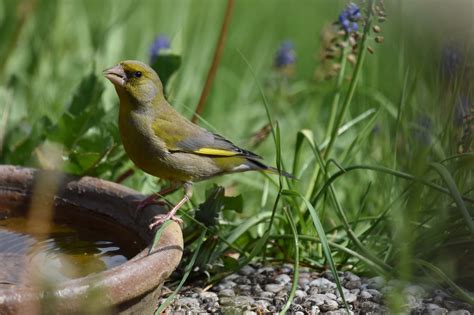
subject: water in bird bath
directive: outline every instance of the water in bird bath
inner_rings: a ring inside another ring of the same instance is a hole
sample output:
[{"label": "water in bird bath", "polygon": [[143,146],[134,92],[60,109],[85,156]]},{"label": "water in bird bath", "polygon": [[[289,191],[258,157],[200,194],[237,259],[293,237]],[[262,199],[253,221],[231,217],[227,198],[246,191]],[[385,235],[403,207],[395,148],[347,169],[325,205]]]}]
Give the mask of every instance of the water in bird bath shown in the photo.
[{"label": "water in bird bath", "polygon": [[11,212],[0,208],[0,259],[2,266],[0,273],[0,284],[18,284],[33,273],[37,276],[56,282],[82,277],[92,273],[100,272],[124,263],[142,250],[145,246],[138,236],[126,229],[103,218],[64,209],[61,214],[55,213],[53,222],[46,224],[39,222],[29,222],[22,211]]}]

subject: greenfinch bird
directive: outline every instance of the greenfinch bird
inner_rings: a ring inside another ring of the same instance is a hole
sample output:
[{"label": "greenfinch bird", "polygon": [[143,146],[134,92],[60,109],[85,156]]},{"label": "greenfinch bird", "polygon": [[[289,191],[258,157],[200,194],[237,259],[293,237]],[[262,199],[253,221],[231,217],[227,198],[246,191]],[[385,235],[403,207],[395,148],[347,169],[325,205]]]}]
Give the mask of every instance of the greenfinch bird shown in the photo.
[{"label": "greenfinch bird", "polygon": [[[150,229],[170,219],[180,222],[176,215],[177,210],[192,197],[192,183],[224,174],[256,170],[278,173],[276,169],[268,166],[261,162],[261,156],[238,147],[228,140],[193,123],[178,113],[167,101],[163,92],[163,86],[157,73],[149,66],[139,61],[126,60],[111,68],[104,70],[104,75],[114,86],[120,100],[119,117],[119,127],[120,135],[125,151],[136,166],[149,174],[171,182],[171,188],[165,191],[169,192],[177,187],[184,186],[184,197],[164,216],[156,216],[150,225]],[[144,200],[139,206],[144,206],[155,201],[156,196],[152,195]],[[290,174],[282,172],[282,175],[291,177]]]}]

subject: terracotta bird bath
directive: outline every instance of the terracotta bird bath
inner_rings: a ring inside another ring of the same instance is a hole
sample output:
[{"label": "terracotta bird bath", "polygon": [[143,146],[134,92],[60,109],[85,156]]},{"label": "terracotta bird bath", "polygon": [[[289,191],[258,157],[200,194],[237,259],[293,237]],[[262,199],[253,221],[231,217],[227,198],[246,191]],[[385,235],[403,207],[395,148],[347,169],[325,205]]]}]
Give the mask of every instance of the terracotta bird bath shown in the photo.
[{"label": "terracotta bird bath", "polygon": [[[150,206],[140,211],[136,211],[136,201],[145,197],[135,191],[114,183],[90,177],[73,177],[57,172],[10,166],[0,166],[0,222],[15,210],[30,212],[32,208],[51,208],[51,219],[61,215],[74,218],[77,224],[88,224],[88,222],[102,222],[111,231],[136,237],[141,246],[138,254],[124,263],[106,270],[94,273],[78,278],[40,285],[32,285],[28,281],[12,282],[2,280],[2,276],[8,276],[11,270],[23,271],[22,278],[28,279],[34,271],[21,257],[6,253],[0,253],[0,314],[30,314],[49,313],[68,314],[85,313],[92,310],[98,314],[108,313],[133,314],[150,314],[156,306],[157,297],[161,294],[162,284],[177,266],[182,256],[183,244],[182,234],[179,226],[173,222],[165,228],[157,244],[151,250],[154,234],[147,228],[151,220],[157,213],[162,213],[163,209],[157,206]],[[33,228],[36,221],[32,220]]]}]

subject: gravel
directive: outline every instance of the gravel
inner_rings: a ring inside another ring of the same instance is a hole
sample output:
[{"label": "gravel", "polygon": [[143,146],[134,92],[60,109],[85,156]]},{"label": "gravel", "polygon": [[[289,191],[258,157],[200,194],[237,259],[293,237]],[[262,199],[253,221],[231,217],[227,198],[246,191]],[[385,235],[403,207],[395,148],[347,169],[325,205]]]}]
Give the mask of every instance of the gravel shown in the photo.
[{"label": "gravel", "polygon": [[[318,273],[306,268],[301,268],[295,297],[290,306],[288,313],[301,315],[306,314],[325,314],[332,315],[355,314],[388,314],[389,310],[385,302],[396,289],[404,298],[401,312],[411,314],[434,314],[463,315],[474,314],[474,306],[455,299],[451,291],[438,288],[430,288],[422,285],[405,283],[395,280],[387,281],[381,277],[364,278],[349,272],[339,272],[340,280],[343,286],[343,292],[350,311],[346,310],[342,299],[335,283],[334,278],[330,272]],[[224,278],[221,282],[206,290],[196,287],[185,287],[176,297],[172,304],[166,309],[165,314],[259,314],[270,314],[279,312],[287,302],[293,279],[292,267],[287,265],[279,267],[248,265],[243,268],[237,273]],[[158,304],[164,303],[166,295],[159,299]]]}]

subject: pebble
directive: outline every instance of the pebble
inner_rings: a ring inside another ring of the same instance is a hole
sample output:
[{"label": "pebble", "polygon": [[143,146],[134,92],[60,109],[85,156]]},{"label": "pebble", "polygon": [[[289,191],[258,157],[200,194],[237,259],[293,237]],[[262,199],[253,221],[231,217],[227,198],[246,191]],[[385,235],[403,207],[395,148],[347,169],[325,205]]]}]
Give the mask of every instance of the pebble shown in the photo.
[{"label": "pebble", "polygon": [[258,293],[263,292],[263,290],[259,284],[255,284],[252,288],[253,292]]},{"label": "pebble", "polygon": [[378,276],[368,279],[367,284],[368,287],[374,289],[381,289],[385,284],[385,280],[384,278],[380,276]]},{"label": "pebble", "polygon": [[443,315],[448,313],[448,310],[439,306],[439,305],[429,303],[431,304],[426,304],[424,307],[424,312],[427,313],[432,314]]},{"label": "pebble", "polygon": [[336,284],[332,282],[325,278],[319,278],[312,281],[311,281],[309,285],[315,287],[313,286],[320,288],[321,290],[325,290],[332,289],[336,287]]},{"label": "pebble", "polygon": [[215,292],[205,291],[200,293],[199,294],[199,298],[205,302],[217,302],[219,299],[216,293]]},{"label": "pebble", "polygon": [[259,293],[259,297],[264,298],[273,298],[274,294],[273,292],[263,291]]},{"label": "pebble", "polygon": [[359,295],[361,299],[368,300],[372,299],[373,296],[367,291],[365,290],[363,291],[362,291]]},{"label": "pebble", "polygon": [[198,298],[184,297],[179,299],[175,302],[176,305],[180,307],[193,308],[198,308],[200,304]]},{"label": "pebble", "polygon": [[255,302],[253,298],[248,296],[237,296],[233,297],[224,297],[220,299],[220,304],[223,306],[232,306],[237,307],[242,309],[248,307]]},{"label": "pebble", "polygon": [[422,287],[418,285],[411,285],[409,286],[408,286],[403,290],[405,294],[409,294],[418,298],[422,298],[425,294],[425,289]]},{"label": "pebble", "polygon": [[237,286],[237,289],[241,292],[250,292],[252,290],[252,286],[248,284],[241,284]]},{"label": "pebble", "polygon": [[375,312],[379,309],[379,305],[373,302],[369,301],[365,301],[360,304],[360,311],[364,313],[368,313]]},{"label": "pebble", "polygon": [[308,277],[300,277],[299,281],[298,279],[298,283],[301,287],[302,286],[308,285],[311,281],[312,280]]},{"label": "pebble", "polygon": [[246,276],[250,276],[254,274],[254,273],[258,271],[256,269],[249,265],[247,265],[241,268],[239,272],[240,274]]},{"label": "pebble", "polygon": [[231,281],[232,280],[227,281],[224,279],[222,283],[218,285],[216,289],[220,291],[220,290],[227,289],[231,289],[237,285],[235,282]]},{"label": "pebble", "polygon": [[[347,303],[351,304],[355,302],[357,299],[357,295],[352,293],[347,293],[349,294],[344,294],[345,299]],[[341,301],[342,303],[342,298]]]},{"label": "pebble", "polygon": [[376,302],[377,303],[381,303],[382,301],[382,295],[378,290],[372,289],[368,289],[365,291],[372,295],[372,301]]},{"label": "pebble", "polygon": [[328,299],[326,300],[325,300],[323,304],[319,306],[321,310],[326,311],[333,311],[338,309],[339,308],[339,304],[334,300]]},{"label": "pebble", "polygon": [[268,292],[276,293],[284,289],[284,286],[279,284],[267,284],[266,286],[265,284],[264,290]]},{"label": "pebble", "polygon": [[281,274],[275,278],[275,282],[276,282],[283,285],[291,282],[292,280],[290,276],[286,274]]},{"label": "pebble", "polygon": [[[309,314],[346,315],[361,314],[388,314],[389,309],[384,304],[384,297],[395,289],[403,291],[408,314],[434,314],[463,315],[474,314],[474,306],[462,302],[454,298],[451,290],[429,288],[396,280],[387,281],[382,277],[363,278],[350,272],[338,272],[345,299],[351,311],[346,310],[338,289],[330,272],[319,273],[305,267],[300,269],[300,276],[294,298],[287,313],[300,315]],[[293,280],[293,268],[285,265],[279,268],[257,265],[247,265],[237,273],[228,276],[207,291],[202,291],[196,286],[183,288],[173,303],[166,309],[165,314],[212,314],[216,313],[253,315],[260,314],[271,314],[280,312],[287,302]],[[158,300],[158,304],[162,303],[167,297],[163,297]]]},{"label": "pebble", "polygon": [[325,295],[329,298],[333,300],[336,300],[337,298],[337,296],[335,294],[331,293],[326,293]]},{"label": "pebble", "polygon": [[222,297],[231,297],[235,296],[235,293],[233,289],[224,289],[219,291],[219,296]]},{"label": "pebble", "polygon": [[264,313],[269,312],[269,306],[272,304],[268,301],[264,300],[258,300],[253,303],[253,306],[257,308],[257,310],[258,310]]}]

